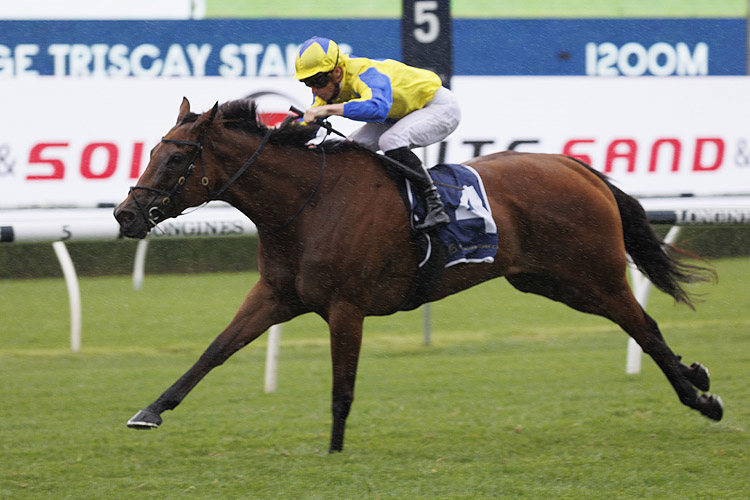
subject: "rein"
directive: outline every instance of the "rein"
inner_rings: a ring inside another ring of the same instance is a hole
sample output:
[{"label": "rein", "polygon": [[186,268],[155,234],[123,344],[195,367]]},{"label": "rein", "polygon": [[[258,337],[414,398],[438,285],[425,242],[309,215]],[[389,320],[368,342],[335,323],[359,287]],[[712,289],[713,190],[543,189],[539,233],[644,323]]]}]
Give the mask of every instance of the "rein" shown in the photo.
[{"label": "rein", "polygon": [[[217,199],[228,190],[234,182],[242,176],[257,159],[267,144],[273,131],[272,127],[268,128],[256,150],[248,159],[222,187],[213,192],[209,186],[210,182],[207,176],[207,172],[203,144],[205,137],[205,130],[198,142],[192,141],[161,138],[161,142],[174,145],[194,147],[195,150],[186,168],[171,190],[167,191],[147,186],[131,186],[129,192],[139,210],[149,223],[154,227],[160,222],[167,218],[163,209],[171,205],[175,206],[175,199],[183,188],[188,178],[195,169],[195,162],[199,155],[203,172],[201,183],[207,191],[208,199],[206,203]],[[326,167],[325,149],[321,148],[323,159],[320,175],[317,184],[300,208],[285,222],[275,229],[268,231],[261,231],[265,234],[273,234],[285,228],[295,220],[308,205],[321,186]],[[138,189],[153,192],[163,196],[161,206],[153,205],[147,210],[142,204],[136,195]],[[185,214],[175,214],[174,218]]]}]

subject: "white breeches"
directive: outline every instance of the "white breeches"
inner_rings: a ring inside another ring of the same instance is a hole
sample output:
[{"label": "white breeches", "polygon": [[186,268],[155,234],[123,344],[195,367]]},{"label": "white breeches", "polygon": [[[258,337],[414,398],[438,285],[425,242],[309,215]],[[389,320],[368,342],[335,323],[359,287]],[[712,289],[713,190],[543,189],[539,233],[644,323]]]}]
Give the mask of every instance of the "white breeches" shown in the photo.
[{"label": "white breeches", "polygon": [[461,114],[455,94],[445,87],[441,87],[436,92],[432,99],[421,109],[412,112],[394,123],[368,123],[350,134],[348,138],[373,151],[382,150],[383,152],[402,147],[423,147],[442,141],[456,129],[461,118]]}]

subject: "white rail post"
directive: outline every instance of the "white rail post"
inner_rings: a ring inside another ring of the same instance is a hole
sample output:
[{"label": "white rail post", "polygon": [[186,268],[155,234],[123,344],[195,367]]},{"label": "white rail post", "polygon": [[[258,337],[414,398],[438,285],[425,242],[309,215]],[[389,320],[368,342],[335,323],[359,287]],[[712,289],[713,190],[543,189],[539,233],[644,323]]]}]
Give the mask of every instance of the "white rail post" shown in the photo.
[{"label": "white rail post", "polygon": [[431,312],[430,303],[426,303],[422,306],[423,312],[423,345],[427,346],[431,346]]},{"label": "white rail post", "polygon": [[145,262],[148,245],[148,239],[142,239],[138,241],[136,250],[134,264],[132,280],[133,282],[133,288],[136,290],[141,290],[143,286],[145,270]]},{"label": "white rail post", "polygon": [[[651,283],[636,267],[631,267],[631,275],[634,295],[641,307],[645,309],[649,298],[652,287]],[[626,374],[637,374],[641,372],[642,350],[633,338],[629,338],[628,343],[626,365]],[[672,226],[666,236],[664,242],[670,244],[676,240],[681,230],[681,226]]]},{"label": "white rail post", "polygon": [[81,304],[80,291],[77,274],[66,246],[63,241],[56,241],[52,245],[63,272],[69,297],[71,324],[70,323],[71,341],[71,348],[74,353],[80,352],[81,346]]},{"label": "white rail post", "polygon": [[271,393],[276,391],[277,385],[277,372],[280,341],[282,326],[277,324],[272,326],[269,331],[268,338],[268,342],[266,355],[265,378],[264,389],[265,393]]}]

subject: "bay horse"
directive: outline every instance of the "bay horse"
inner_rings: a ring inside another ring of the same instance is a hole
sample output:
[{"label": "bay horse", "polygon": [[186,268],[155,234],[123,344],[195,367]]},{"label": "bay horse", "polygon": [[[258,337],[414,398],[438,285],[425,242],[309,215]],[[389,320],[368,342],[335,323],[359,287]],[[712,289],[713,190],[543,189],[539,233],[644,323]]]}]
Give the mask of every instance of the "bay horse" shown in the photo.
[{"label": "bay horse", "polygon": [[[376,153],[354,147],[333,153],[306,145],[317,126],[289,123],[274,129],[259,123],[254,103],[244,100],[230,101],[201,114],[192,113],[187,98],[183,98],[176,123],[152,151],[148,167],[114,213],[124,236],[143,239],[156,223],[213,199],[223,200],[237,208],[256,224],[259,240],[259,282],[250,290],[234,318],[183,376],[127,423],[132,428],[156,428],[162,423],[161,414],[176,407],[205,375],[271,327],[312,311],[329,324],[333,379],[330,453],[343,450],[345,423],[353,401],[364,316],[397,313],[412,289],[420,257],[407,211],[395,184]],[[724,414],[720,397],[709,393],[709,372],[700,362],[687,366],[669,348],[656,323],[635,300],[626,278],[627,254],[659,289],[692,308],[691,298],[681,284],[712,279],[713,269],[683,261],[687,254],[666,244],[655,234],[640,203],[611,184],[606,177],[576,159],[560,155],[504,152],[467,160],[483,179],[500,240],[494,263],[460,264],[448,267],[426,300],[435,301],[496,277],[504,277],[519,291],[545,296],[580,311],[600,315],[616,323],[650,355],[668,379],[683,404],[718,422]]]}]

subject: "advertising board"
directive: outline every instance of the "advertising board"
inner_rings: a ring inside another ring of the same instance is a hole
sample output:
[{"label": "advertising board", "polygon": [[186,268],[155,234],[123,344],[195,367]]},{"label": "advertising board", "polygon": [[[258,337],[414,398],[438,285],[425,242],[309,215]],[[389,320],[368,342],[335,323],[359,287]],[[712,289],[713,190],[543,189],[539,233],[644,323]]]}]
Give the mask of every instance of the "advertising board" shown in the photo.
[{"label": "advertising board", "polygon": [[207,111],[214,103],[254,96],[267,123],[276,123],[291,106],[303,107],[310,102],[310,91],[296,80],[275,78],[235,79],[214,77],[187,79],[88,79],[41,77],[32,79],[11,79],[3,83],[4,92],[15,97],[0,100],[0,116],[5,117],[0,143],[0,208],[46,207],[91,207],[120,202],[127,194],[129,186],[134,185],[147,164],[150,151],[175,122],[182,97],[187,95],[195,112]]},{"label": "advertising board", "polygon": [[15,19],[19,20],[42,19],[68,19],[72,20],[91,19],[101,20],[106,19],[198,19],[205,15],[205,0],[139,0],[117,1],[85,0],[68,0],[64,2],[57,0],[5,0],[0,11],[0,19]]},{"label": "advertising board", "polygon": [[[529,152],[560,153],[580,158],[613,178],[622,189],[637,196],[750,194],[750,132],[745,124],[750,112],[750,77],[663,78],[636,79],[573,77],[463,77],[452,80],[463,111],[462,124],[444,143],[445,160],[459,163],[475,156],[510,149]],[[148,163],[149,152],[174,123],[183,95],[188,97],[195,112],[206,111],[215,103],[254,95],[266,123],[277,123],[292,105],[303,108],[311,99],[309,88],[290,78],[86,79],[43,77],[5,80],[3,89],[15,97],[0,101],[0,112],[5,124],[0,142],[0,208],[43,206],[94,206],[121,202]],[[332,123],[345,134],[354,130],[359,124],[337,117]],[[438,162],[438,144],[426,150],[426,164]]]},{"label": "advertising board", "polygon": [[520,151],[560,153],[579,158],[611,177],[621,189],[638,196],[661,196],[750,194],[750,130],[745,124],[750,108],[750,77],[662,78],[507,77],[454,77],[454,88],[461,100],[463,116],[459,129],[448,139],[447,158],[452,161],[513,147]]},{"label": "advertising board", "polygon": [[[465,118],[443,147],[447,161],[459,162],[480,154],[510,148],[578,156],[617,180],[624,189],[640,196],[747,193],[749,145],[743,121],[748,114],[746,78],[746,58],[746,25],[741,19],[601,20],[559,20],[457,19],[452,22],[454,54],[454,88],[460,99]],[[214,102],[255,95],[268,122],[279,121],[290,105],[305,107],[310,101],[309,90],[293,80],[294,55],[301,40],[313,34],[324,34],[339,41],[343,51],[375,57],[401,57],[400,22],[392,19],[137,21],[0,21],[0,208],[39,206],[94,206],[119,202],[147,164],[149,151],[174,121],[182,95],[190,97],[194,110],[207,110]],[[358,124],[335,118],[335,125],[347,134]],[[438,161],[434,146],[427,153],[427,163]],[[541,75],[570,75],[566,79]]]},{"label": "advertising board", "polygon": [[[0,78],[48,75],[86,77],[212,77],[293,76],[293,57],[299,43],[314,35],[326,36],[344,45],[354,54],[368,57],[400,59],[402,55],[400,21],[395,19],[283,20],[265,20],[135,21],[0,21]],[[556,20],[534,19],[454,19],[452,25],[454,56],[453,74],[460,75],[696,76],[746,74],[747,27],[744,19],[574,19]]]}]

